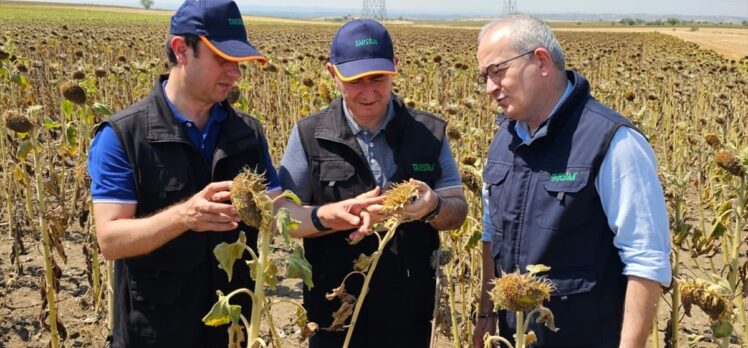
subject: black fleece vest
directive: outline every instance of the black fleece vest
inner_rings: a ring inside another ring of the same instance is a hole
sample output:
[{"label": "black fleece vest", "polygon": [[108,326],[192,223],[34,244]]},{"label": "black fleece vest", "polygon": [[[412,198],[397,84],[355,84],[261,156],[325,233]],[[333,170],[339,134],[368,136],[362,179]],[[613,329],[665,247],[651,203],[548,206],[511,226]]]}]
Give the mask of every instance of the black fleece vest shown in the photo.
[{"label": "black fleece vest", "polygon": [[[210,328],[202,323],[201,319],[217,299],[215,291],[220,290],[226,293],[236,288],[251,287],[252,283],[242,262],[236,263],[231,284],[224,272],[219,268],[211,250],[221,242],[236,242],[239,231],[245,231],[252,248],[256,245],[257,231],[241,223],[238,229],[230,232],[200,232],[188,231],[146,255],[115,261],[116,308],[112,347],[218,347],[227,345],[226,327]],[[167,105],[161,85],[168,76],[162,76],[148,96],[107,120],[117,135],[133,170],[137,200],[136,217],[144,217],[191,197],[211,182],[230,180],[245,167],[265,172],[261,146],[262,128],[258,121],[246,115],[236,113],[226,102],[222,104],[228,115],[221,124],[212,163],[207,163],[201,153],[189,140]],[[237,296],[236,301],[248,317],[251,312],[251,302]]]},{"label": "black fleece vest", "polygon": [[[427,223],[413,222],[401,225],[396,235],[386,248],[376,270],[358,323],[354,332],[354,346],[383,346],[377,344],[388,344],[392,347],[399,347],[399,340],[409,329],[419,331],[424,323],[427,327],[434,303],[434,270],[430,264],[431,254],[440,246],[437,231]],[[374,188],[376,184],[363,153],[344,116],[342,99],[338,98],[322,111],[298,121],[298,130],[310,168],[313,193],[312,204],[319,205],[351,198]],[[439,156],[446,125],[444,121],[431,114],[408,108],[393,94],[396,115],[384,130],[387,143],[394,153],[397,169],[389,181],[395,183],[414,178],[425,182],[431,186],[440,178]],[[309,319],[325,327],[330,325],[333,311],[339,307],[339,301],[328,302],[323,295],[339,285],[345,275],[352,270],[353,262],[361,254],[371,255],[377,246],[377,238],[370,236],[353,246],[346,243],[347,232],[338,232],[326,236],[304,239],[306,255],[313,266],[314,289],[304,288],[304,303],[309,313]],[[346,284],[347,292],[357,296],[361,288],[361,276],[351,276]],[[389,334],[381,335],[384,327]]]}]

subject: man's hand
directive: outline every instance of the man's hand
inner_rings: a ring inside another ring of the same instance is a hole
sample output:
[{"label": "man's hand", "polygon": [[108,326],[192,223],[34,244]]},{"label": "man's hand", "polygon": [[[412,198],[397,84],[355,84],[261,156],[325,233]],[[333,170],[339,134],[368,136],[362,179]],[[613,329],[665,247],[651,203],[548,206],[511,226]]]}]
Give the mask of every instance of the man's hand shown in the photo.
[{"label": "man's hand", "polygon": [[385,197],[379,195],[380,191],[379,186],[372,190],[362,194],[354,198],[341,201],[320,206],[317,212],[320,222],[326,227],[338,231],[340,230],[357,229],[354,233],[366,234],[371,226],[371,216],[367,209],[369,206],[382,203]]},{"label": "man's hand", "polygon": [[[484,338],[486,334],[493,335],[495,334],[497,324],[496,317],[491,317],[487,318],[477,318],[475,327],[473,335],[473,348],[484,348]],[[488,347],[491,348],[490,344]]]},{"label": "man's hand", "polygon": [[405,206],[400,215],[410,220],[419,220],[434,210],[437,205],[437,194],[425,183],[421,181],[410,178],[410,182],[417,184],[417,199],[413,202]]},{"label": "man's hand", "polygon": [[237,211],[231,204],[221,203],[230,199],[230,191],[231,181],[225,181],[221,182],[215,182],[208,185],[202,190],[194,195],[188,200],[177,206],[175,220],[187,230],[191,230],[200,232],[205,231],[229,231],[237,228],[241,219]]}]

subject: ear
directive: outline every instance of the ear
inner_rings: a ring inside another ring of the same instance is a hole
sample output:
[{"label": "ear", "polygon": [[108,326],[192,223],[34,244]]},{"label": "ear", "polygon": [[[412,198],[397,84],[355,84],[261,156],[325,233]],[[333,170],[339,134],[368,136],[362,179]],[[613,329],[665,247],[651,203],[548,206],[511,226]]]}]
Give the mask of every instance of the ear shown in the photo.
[{"label": "ear", "polygon": [[547,76],[555,69],[555,65],[552,59],[548,50],[544,48],[537,48],[534,53],[535,57],[538,59],[540,71],[542,76]]},{"label": "ear", "polygon": [[393,59],[393,63],[396,69],[397,69],[398,66],[400,61],[398,57],[396,57]]},{"label": "ear", "polygon": [[187,57],[187,52],[188,48],[183,37],[179,36],[174,36],[170,41],[170,45],[175,55],[177,60],[177,64],[185,64]]},{"label": "ear", "polygon": [[335,79],[337,77],[333,66],[332,64],[328,62],[326,65],[326,69],[328,73],[329,73],[331,78]]}]

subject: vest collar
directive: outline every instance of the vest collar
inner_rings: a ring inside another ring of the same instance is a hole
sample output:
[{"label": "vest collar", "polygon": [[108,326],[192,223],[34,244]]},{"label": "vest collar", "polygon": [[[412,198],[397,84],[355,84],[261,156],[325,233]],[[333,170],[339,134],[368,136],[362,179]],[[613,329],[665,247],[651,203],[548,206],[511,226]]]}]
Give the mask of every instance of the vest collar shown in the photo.
[{"label": "vest collar", "polygon": [[[146,119],[146,139],[150,142],[185,142],[190,143],[184,134],[180,121],[175,117],[168,104],[162,85],[168,78],[169,74],[162,74],[159,78],[149,96],[155,101],[149,107],[155,108]],[[226,100],[219,104],[226,112],[226,118],[221,121],[219,133],[216,148],[226,143],[251,134],[247,132],[247,127],[238,126],[237,122],[244,122],[237,118],[235,112]]]},{"label": "vest collar", "polygon": [[[317,125],[314,134],[315,138],[327,140],[343,144],[355,151],[361,158],[365,157],[345,116],[344,107],[342,97],[338,97],[331,102],[326,111],[327,117]],[[397,158],[397,151],[401,136],[405,130],[409,119],[407,109],[404,105],[402,100],[394,94],[390,95],[391,107],[394,108],[394,117],[388,121],[384,129],[385,136],[390,147],[395,153],[395,158]]]},{"label": "vest collar", "polygon": [[184,135],[179,122],[173,114],[167,103],[162,86],[163,82],[168,79],[168,74],[162,74],[155,84],[150,94],[150,98],[155,102],[148,107],[156,109],[151,111],[146,119],[146,139],[150,142],[189,142]]},{"label": "vest collar", "polygon": [[[569,96],[538,128],[546,127],[547,130],[545,134],[539,134],[530,141],[531,144],[536,141],[552,134],[559,128],[564,125],[567,119],[573,114],[575,109],[590,97],[590,90],[588,81],[580,74],[577,71],[571,70],[566,71],[568,81],[573,85],[572,90]],[[515,146],[523,143],[517,134],[515,129],[517,121],[510,119],[503,113],[496,117],[495,121],[497,125],[510,133],[514,139],[512,142]]]}]

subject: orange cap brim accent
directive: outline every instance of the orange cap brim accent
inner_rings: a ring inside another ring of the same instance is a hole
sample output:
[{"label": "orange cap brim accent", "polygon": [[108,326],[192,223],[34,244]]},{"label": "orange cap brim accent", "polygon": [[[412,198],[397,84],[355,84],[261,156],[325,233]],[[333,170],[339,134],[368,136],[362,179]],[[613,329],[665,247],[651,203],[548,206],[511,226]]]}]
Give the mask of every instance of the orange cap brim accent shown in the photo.
[{"label": "orange cap brim accent", "polygon": [[199,36],[202,42],[214,53],[220,57],[228,61],[237,62],[257,61],[263,64],[267,63],[267,59],[263,56],[236,57],[228,55],[221,51],[211,43],[207,37],[203,36]]},{"label": "orange cap brim accent", "polygon": [[383,70],[375,71],[369,71],[349,77],[343,76],[338,69],[337,66],[333,65],[334,70],[339,79],[345,82],[349,82],[358,79],[368,76],[375,75],[390,75],[394,76],[399,73],[396,71]]}]

